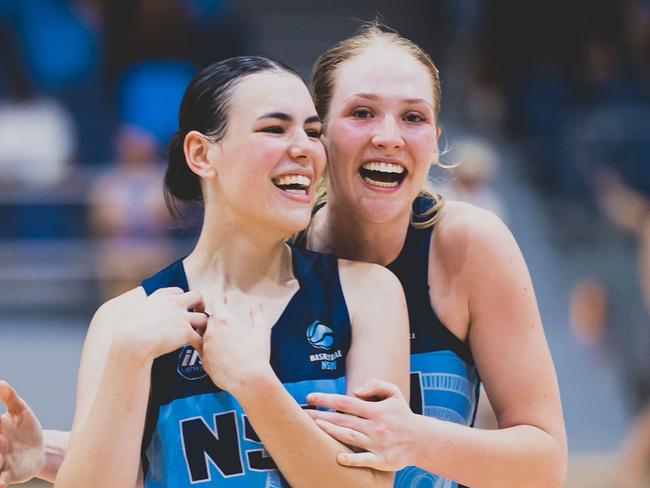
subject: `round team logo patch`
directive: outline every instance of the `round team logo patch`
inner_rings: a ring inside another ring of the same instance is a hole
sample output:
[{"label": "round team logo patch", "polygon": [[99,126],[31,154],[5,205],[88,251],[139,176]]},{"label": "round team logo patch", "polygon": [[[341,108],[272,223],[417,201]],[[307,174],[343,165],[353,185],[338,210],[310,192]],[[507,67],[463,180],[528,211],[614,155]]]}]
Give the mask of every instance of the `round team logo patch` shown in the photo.
[{"label": "round team logo patch", "polygon": [[177,365],[177,372],[183,377],[189,380],[195,380],[203,378],[207,376],[207,372],[203,368],[198,352],[191,345],[187,345],[182,348]]},{"label": "round team logo patch", "polygon": [[334,335],[333,330],[316,319],[307,329],[306,334],[307,340],[310,345],[318,349],[328,350],[334,345]]}]

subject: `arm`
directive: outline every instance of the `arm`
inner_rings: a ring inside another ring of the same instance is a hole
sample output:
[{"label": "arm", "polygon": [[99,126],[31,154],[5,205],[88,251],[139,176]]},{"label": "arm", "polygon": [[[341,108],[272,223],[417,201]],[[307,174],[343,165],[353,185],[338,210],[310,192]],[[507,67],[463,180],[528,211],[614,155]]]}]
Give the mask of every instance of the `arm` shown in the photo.
[{"label": "arm", "polygon": [[50,430],[44,430],[43,435],[45,455],[45,463],[42,470],[36,476],[39,478],[53,483],[62,464],[65,457],[70,437],[70,432],[66,431]]},{"label": "arm", "polygon": [[72,432],[66,457],[56,479],[56,487],[126,487],[135,486],[139,477],[141,443],[150,383],[151,366],[154,358],[189,343],[200,349],[200,337],[192,327],[200,327],[205,318],[204,314],[187,312],[200,302],[200,295],[192,292],[183,294],[180,289],[161,289],[148,297],[138,288],[102,306],[92,320],[83,350],[79,375],[77,401]]},{"label": "arm", "polygon": [[6,405],[7,413],[0,417],[0,488],[5,488],[10,483],[20,483],[35,477],[48,481],[53,482],[65,455],[69,437],[69,432],[50,430],[41,430],[40,423],[30,408],[8,383],[0,380],[0,401]]},{"label": "arm", "polygon": [[[392,473],[382,473],[369,469],[350,469],[335,462],[337,453],[350,450],[322,431],[285,389],[267,362],[270,332],[262,317],[255,320],[253,327],[243,324],[233,327],[211,319],[205,336],[203,365],[215,383],[235,396],[243,408],[260,439],[291,486],[298,487],[365,486],[392,486]],[[403,293],[396,279],[385,270],[374,266],[365,277],[357,271],[349,271],[343,263],[341,277],[345,292],[354,282],[367,288],[362,294],[373,294],[374,305],[371,313],[363,313],[360,301],[365,295],[346,296],[353,321],[353,341],[346,365],[348,372],[347,378],[353,386],[366,379],[367,375],[382,376],[405,387],[408,380],[406,316]],[[255,336],[262,336],[258,350],[236,353],[235,348]],[[385,361],[376,361],[377,354],[391,358]],[[251,358],[266,358],[254,365]],[[380,330],[386,332],[385,336],[377,339],[373,336],[381,336]],[[241,364],[247,364],[246,370],[241,369]],[[247,357],[245,362],[237,357]]]},{"label": "arm", "polygon": [[[465,290],[470,318],[469,339],[474,357],[497,417],[500,430],[480,430],[410,413],[406,402],[386,384],[371,384],[365,392],[358,392],[351,409],[333,396],[324,395],[310,403],[356,414],[362,411],[368,397],[384,398],[381,417],[360,419],[336,413],[312,414],[327,421],[328,432],[344,441],[373,452],[346,455],[339,461],[352,466],[372,466],[378,469],[396,469],[411,464],[475,488],[510,487],[561,487],[566,467],[566,441],[558,388],[551,357],[547,347],[529,275],[521,253],[510,233],[495,216],[471,207],[467,215],[454,216],[453,228],[448,230],[447,262],[454,262],[459,255],[461,264],[455,271]],[[390,448],[395,443],[404,445],[400,451]]]}]

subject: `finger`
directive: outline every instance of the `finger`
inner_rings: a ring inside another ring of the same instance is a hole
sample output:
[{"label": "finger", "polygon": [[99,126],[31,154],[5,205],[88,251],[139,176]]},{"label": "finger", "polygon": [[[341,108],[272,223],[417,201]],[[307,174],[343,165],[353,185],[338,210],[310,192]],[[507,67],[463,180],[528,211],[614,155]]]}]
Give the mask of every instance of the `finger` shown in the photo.
[{"label": "finger", "polygon": [[181,295],[185,292],[184,291],[183,289],[179,287],[166,287],[164,288],[160,288],[156,290],[152,294],[152,295],[157,294],[164,294]]},{"label": "finger", "polygon": [[8,487],[9,479],[9,473],[5,472],[1,473],[0,474],[0,488],[6,488]]},{"label": "finger", "polygon": [[230,319],[231,317],[229,311],[226,306],[228,302],[227,296],[224,294],[209,302],[210,304],[210,317],[217,319]]},{"label": "finger", "polygon": [[201,356],[203,351],[203,339],[201,335],[197,333],[194,329],[190,328],[186,335],[185,339],[187,344],[190,344],[193,348],[199,352],[199,356]]},{"label": "finger", "polygon": [[19,397],[14,388],[9,385],[6,381],[0,380],[0,400],[6,407],[7,412],[11,414],[20,414],[27,409],[27,404]]},{"label": "finger", "polygon": [[307,397],[307,402],[311,405],[324,408],[327,408],[364,418],[369,418],[374,411],[374,404],[361,399],[339,394],[317,393],[310,393]]},{"label": "finger", "polygon": [[368,435],[368,421],[356,416],[327,411],[317,410],[307,410],[308,415],[315,420],[323,420],[341,427],[350,428]]},{"label": "finger", "polygon": [[194,312],[203,313],[207,318],[208,314],[205,311],[205,302],[203,299],[200,303],[196,304],[192,310]]},{"label": "finger", "polygon": [[256,303],[251,307],[250,311],[251,321],[254,327],[262,327],[267,328],[269,325],[264,315],[263,304],[261,303]]},{"label": "finger", "polygon": [[344,427],[341,427],[325,420],[317,419],[315,422],[322,430],[335,439],[349,446],[357,447],[361,449],[368,450],[372,443],[371,439],[363,433],[355,430]]},{"label": "finger", "polygon": [[378,456],[371,452],[362,452],[358,453],[339,453],[337,456],[337,462],[343,466],[356,467],[366,467],[376,469],[380,469],[380,461]]},{"label": "finger", "polygon": [[369,379],[360,386],[352,391],[354,395],[359,398],[364,399],[382,400],[390,397],[401,396],[401,392],[397,386],[389,382],[382,380],[372,378],[374,379]]},{"label": "finger", "polygon": [[203,304],[203,298],[200,292],[192,290],[182,294],[179,298],[179,302],[184,308],[189,309],[195,308]]},{"label": "finger", "polygon": [[208,317],[204,313],[196,312],[189,312],[188,319],[193,328],[203,330],[207,326]]}]

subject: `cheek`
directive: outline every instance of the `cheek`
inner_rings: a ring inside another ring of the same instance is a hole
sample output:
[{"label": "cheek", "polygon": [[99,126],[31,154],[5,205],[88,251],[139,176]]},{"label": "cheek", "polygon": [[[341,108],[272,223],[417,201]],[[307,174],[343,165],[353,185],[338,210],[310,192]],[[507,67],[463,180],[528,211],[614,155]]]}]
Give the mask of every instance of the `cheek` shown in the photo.
[{"label": "cheek", "polygon": [[350,123],[340,120],[329,124],[328,131],[328,140],[327,147],[330,165],[336,164],[338,159],[344,160],[352,157],[361,150],[364,144],[369,138],[367,128],[363,128],[356,124]]},{"label": "cheek", "polygon": [[412,148],[413,154],[418,164],[426,165],[427,169],[431,163],[437,162],[438,156],[438,147],[437,140],[434,133],[430,130],[413,132],[409,137],[409,146]]},{"label": "cheek", "polygon": [[317,178],[321,178],[320,177],[324,172],[327,165],[327,157],[326,153],[325,148],[322,144],[318,144],[314,151],[315,155],[314,162],[314,168]]}]

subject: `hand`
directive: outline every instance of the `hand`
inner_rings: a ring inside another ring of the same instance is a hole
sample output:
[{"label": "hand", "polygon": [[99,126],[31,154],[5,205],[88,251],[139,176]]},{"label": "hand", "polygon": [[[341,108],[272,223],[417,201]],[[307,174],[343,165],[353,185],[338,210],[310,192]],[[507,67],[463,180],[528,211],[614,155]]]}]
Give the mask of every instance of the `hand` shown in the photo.
[{"label": "hand", "polygon": [[368,381],[353,392],[355,397],[335,394],[313,393],[307,396],[308,403],[313,406],[332,409],[338,412],[314,410],[306,410],[320,428],[337,440],[353,448],[361,449],[366,452],[341,453],[336,457],[340,465],[356,467],[366,467],[384,471],[395,471],[416,463],[411,451],[417,433],[412,422],[414,415],[399,389],[394,384],[375,379]]},{"label": "hand", "polygon": [[6,488],[9,483],[18,483],[30,480],[40,472],[45,462],[42,430],[39,422],[27,404],[20,398],[12,387],[6,381],[0,381],[0,401],[5,405],[7,412],[0,417],[0,488]]},{"label": "hand", "polygon": [[250,310],[250,322],[242,322],[236,319],[227,309],[227,301],[225,297],[222,302],[214,304],[203,339],[203,346],[202,365],[216,385],[236,396],[238,388],[246,386],[250,380],[261,374],[267,374],[272,371],[270,367],[271,328],[264,316],[261,304],[253,305]]},{"label": "hand", "polygon": [[147,297],[143,305],[127,320],[119,327],[116,333],[116,337],[137,348],[145,351],[154,358],[175,350],[185,345],[189,344],[201,353],[202,343],[202,336],[207,323],[202,296],[196,291],[184,292],[179,288],[160,288]]}]

